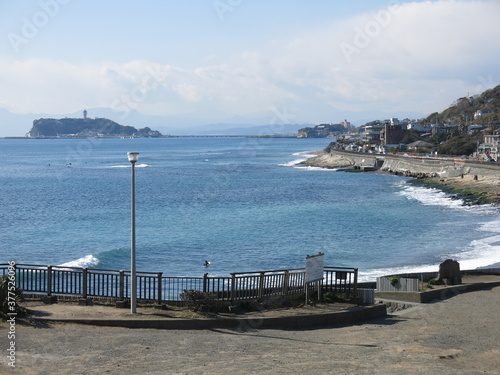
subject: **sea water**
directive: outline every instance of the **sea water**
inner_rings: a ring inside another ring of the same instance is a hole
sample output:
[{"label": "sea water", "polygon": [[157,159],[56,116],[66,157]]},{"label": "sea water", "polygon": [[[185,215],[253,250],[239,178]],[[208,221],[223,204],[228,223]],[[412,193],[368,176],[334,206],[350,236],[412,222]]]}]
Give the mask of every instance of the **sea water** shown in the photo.
[{"label": "sea water", "polygon": [[[496,208],[486,205],[469,206],[439,190],[413,184],[410,179],[383,173],[352,173],[304,167],[296,163],[328,145],[329,140],[320,139],[211,137],[173,138],[155,139],[0,139],[0,178],[2,190],[0,197],[0,262],[15,261],[19,263],[89,267],[105,269],[130,269],[131,166],[125,154],[129,151],[141,152],[135,169],[137,270],[163,272],[165,276],[199,276],[205,273],[226,276],[231,272],[255,271],[304,267],[306,255],[325,253],[325,265],[359,267],[362,281],[390,273],[405,271],[436,271],[439,263],[448,258],[459,260],[462,269],[471,269],[500,262],[500,215]],[[203,266],[205,259],[212,263],[208,269]]]}]

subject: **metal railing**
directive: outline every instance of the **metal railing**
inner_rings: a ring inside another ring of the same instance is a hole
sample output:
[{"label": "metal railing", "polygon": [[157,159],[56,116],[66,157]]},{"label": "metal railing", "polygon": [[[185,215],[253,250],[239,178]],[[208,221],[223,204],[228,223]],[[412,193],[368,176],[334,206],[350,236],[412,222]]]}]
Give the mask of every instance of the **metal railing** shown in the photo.
[{"label": "metal railing", "polygon": [[[305,268],[297,269],[231,273],[229,277],[210,276],[206,274],[201,277],[166,277],[160,272],[137,272],[137,299],[144,301],[154,301],[159,304],[182,300],[180,296],[185,290],[195,290],[213,294],[217,300],[233,303],[240,300],[260,299],[301,294],[305,289]],[[130,271],[102,269],[94,269],[74,267],[50,266],[27,264],[16,264],[16,286],[21,288],[25,293],[42,294],[49,296],[56,295],[67,295],[81,298],[102,297],[121,300],[130,299]],[[338,293],[357,298],[357,268],[335,267],[324,267],[324,277],[321,283],[323,291]],[[0,264],[0,276],[8,274],[9,264]]]},{"label": "metal railing", "polygon": [[357,296],[357,288],[358,270],[357,268],[335,267],[324,267],[325,278],[324,279],[323,287],[326,291]]}]

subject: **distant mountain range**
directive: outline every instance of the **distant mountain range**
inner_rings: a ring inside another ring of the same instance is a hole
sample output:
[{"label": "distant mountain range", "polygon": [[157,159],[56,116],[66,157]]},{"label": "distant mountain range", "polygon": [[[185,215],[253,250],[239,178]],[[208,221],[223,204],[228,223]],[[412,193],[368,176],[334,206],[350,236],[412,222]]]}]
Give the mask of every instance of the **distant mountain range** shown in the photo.
[{"label": "distant mountain range", "polygon": [[[163,134],[178,135],[294,135],[299,129],[307,127],[314,127],[317,123],[282,124],[275,121],[272,113],[265,115],[246,117],[236,116],[217,122],[211,121],[203,118],[203,114],[194,114],[191,118],[157,115],[146,115],[135,110],[125,113],[116,111],[109,108],[89,108],[88,113],[89,118],[105,118],[120,124],[137,128],[154,128]],[[481,120],[490,123],[498,121],[498,115],[500,111],[500,85],[473,97],[465,97],[457,99],[453,105],[441,112],[436,112],[429,115],[416,112],[403,112],[385,113],[380,111],[342,112],[342,115],[335,114],[340,110],[332,109],[332,118],[321,121],[327,123],[338,123],[346,118],[355,126],[360,126],[376,119],[384,120],[393,117],[419,119],[424,123],[459,123],[470,122],[481,116]],[[23,114],[16,114],[0,107],[0,136],[25,136],[29,131],[34,120],[42,118],[81,118],[83,109],[79,112],[56,114],[37,113]]]},{"label": "distant mountain range", "polygon": [[[201,116],[190,118],[156,115],[148,115],[132,110],[126,114],[107,108],[89,108],[88,113],[88,118],[105,118],[126,126],[132,126],[136,128],[142,128],[147,127],[157,130],[163,134],[178,135],[268,135],[288,135],[296,133],[301,128],[318,125],[311,122],[300,122],[296,124],[284,124],[274,120],[273,114],[249,117],[235,116],[218,122],[206,120]],[[25,136],[30,130],[34,120],[42,118],[81,118],[83,110],[77,112],[57,114],[38,113],[22,114],[16,114],[0,107],[0,137],[9,136]],[[423,115],[414,113],[396,113],[388,114],[380,112],[375,113],[369,112],[353,112],[347,118],[353,124],[359,126],[375,118],[404,117],[423,117]],[[347,116],[337,116],[332,113],[333,122],[341,121]],[[357,118],[358,120],[350,120],[352,118]]]},{"label": "distant mountain range", "polygon": [[[312,124],[286,124],[264,125],[270,119],[255,119],[256,123],[245,122],[243,118],[237,118],[231,119],[227,122],[211,123],[205,123],[201,120],[180,118],[156,115],[146,115],[134,110],[129,112],[126,116],[113,110],[104,108],[95,108],[87,110],[89,119],[108,119],[118,124],[122,124],[136,128],[151,128],[157,130],[165,135],[257,135],[295,134],[299,128]],[[29,133],[35,135],[31,130],[34,119],[48,119],[83,118],[83,111],[55,115],[42,113],[30,114],[14,114],[5,109],[0,108],[0,136],[24,136]]]},{"label": "distant mountain range", "polygon": [[279,135],[295,135],[299,129],[305,126],[312,126],[309,124],[297,124],[275,125],[254,125],[248,124],[237,127],[233,124],[227,124],[224,123],[220,124],[213,124],[187,129],[185,135],[241,135],[256,136]]}]

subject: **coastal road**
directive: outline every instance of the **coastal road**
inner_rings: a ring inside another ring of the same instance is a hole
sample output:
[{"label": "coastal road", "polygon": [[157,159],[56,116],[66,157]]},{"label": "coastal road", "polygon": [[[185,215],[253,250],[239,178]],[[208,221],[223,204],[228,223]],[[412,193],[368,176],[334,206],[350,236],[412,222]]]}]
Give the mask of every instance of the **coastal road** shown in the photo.
[{"label": "coastal road", "polygon": [[[500,309],[500,286],[489,290],[465,293],[437,303],[421,305],[387,317],[352,326],[305,330],[263,330],[255,329],[187,331],[143,329],[107,328],[58,323],[45,326],[17,325],[16,330],[16,370],[10,372],[4,354],[1,362],[0,373],[45,374],[266,374],[430,374],[451,375],[500,374],[500,325],[497,320]],[[7,343],[7,326],[2,322],[0,334],[2,353]]]}]

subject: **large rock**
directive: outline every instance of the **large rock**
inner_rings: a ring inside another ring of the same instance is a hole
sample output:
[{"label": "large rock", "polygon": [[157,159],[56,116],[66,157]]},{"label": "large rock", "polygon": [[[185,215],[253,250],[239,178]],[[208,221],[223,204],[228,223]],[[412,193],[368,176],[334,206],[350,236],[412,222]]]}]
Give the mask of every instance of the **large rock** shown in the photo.
[{"label": "large rock", "polygon": [[346,157],[338,155],[327,153],[323,153],[319,155],[314,157],[312,157],[300,163],[304,165],[319,167],[324,168],[336,168],[349,167],[355,165],[354,161]]},{"label": "large rock", "polygon": [[443,283],[446,285],[454,285],[461,284],[460,266],[458,262],[451,259],[447,259],[439,265],[439,272],[436,281],[439,283]]}]

